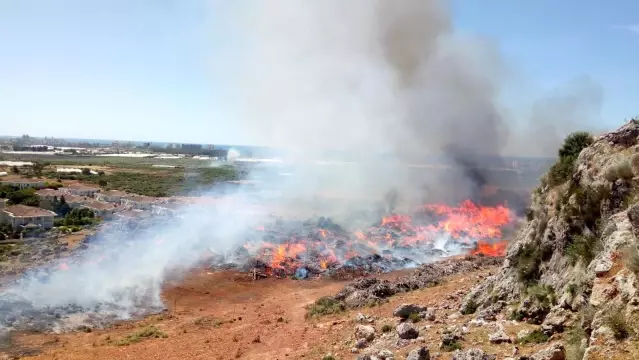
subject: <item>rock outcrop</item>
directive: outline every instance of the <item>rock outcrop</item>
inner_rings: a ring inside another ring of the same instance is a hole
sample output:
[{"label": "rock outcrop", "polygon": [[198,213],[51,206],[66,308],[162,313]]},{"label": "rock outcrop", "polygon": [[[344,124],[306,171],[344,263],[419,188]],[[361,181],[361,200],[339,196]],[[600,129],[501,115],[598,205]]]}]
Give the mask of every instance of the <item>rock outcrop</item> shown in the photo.
[{"label": "rock outcrop", "polygon": [[[512,319],[539,324],[548,336],[576,325],[586,330],[586,342],[592,343],[591,334],[608,322],[612,314],[621,314],[621,321],[625,321],[636,312],[639,299],[637,275],[639,271],[639,255],[637,248],[639,229],[639,121],[631,120],[616,131],[594,138],[582,133],[569,136],[559,152],[559,160],[542,179],[541,184],[532,194],[531,205],[527,212],[527,220],[512,241],[500,271],[475,287],[465,296],[460,309],[475,308],[480,318],[491,318],[495,308],[503,308],[505,303],[516,304],[509,315]],[[563,350],[556,348],[549,358],[556,359],[562,358]],[[622,339],[624,334],[618,334],[617,339]]]}]

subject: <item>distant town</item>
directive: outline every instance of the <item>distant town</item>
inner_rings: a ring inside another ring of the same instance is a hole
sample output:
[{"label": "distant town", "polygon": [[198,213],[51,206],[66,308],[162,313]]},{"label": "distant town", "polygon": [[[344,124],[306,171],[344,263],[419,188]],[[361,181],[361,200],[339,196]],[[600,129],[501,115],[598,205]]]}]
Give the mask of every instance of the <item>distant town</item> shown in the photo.
[{"label": "distant town", "polygon": [[80,155],[150,157],[165,154],[170,154],[206,157],[220,159],[227,157],[229,146],[218,148],[211,144],[154,143],[150,142],[116,141],[76,139],[64,139],[45,137],[32,137],[28,135],[23,135],[18,137],[6,137],[0,138],[0,148],[4,153],[50,155]]}]

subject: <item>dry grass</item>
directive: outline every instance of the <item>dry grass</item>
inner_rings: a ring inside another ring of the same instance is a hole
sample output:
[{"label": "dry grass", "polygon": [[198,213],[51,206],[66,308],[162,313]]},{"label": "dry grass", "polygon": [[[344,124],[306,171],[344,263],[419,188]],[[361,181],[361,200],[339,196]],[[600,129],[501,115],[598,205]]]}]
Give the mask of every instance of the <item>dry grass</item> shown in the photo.
[{"label": "dry grass", "polygon": [[629,160],[625,158],[616,161],[608,166],[604,173],[604,178],[610,182],[613,182],[619,179],[626,180],[631,180],[634,176],[633,169]]},{"label": "dry grass", "polygon": [[639,154],[636,153],[630,156],[630,163],[632,170],[635,175],[639,175]]},{"label": "dry grass", "polygon": [[137,343],[147,339],[158,338],[166,338],[169,336],[160,330],[153,326],[148,326],[115,342],[116,345],[121,346],[125,346]]},{"label": "dry grass", "polygon": [[605,325],[611,329],[616,340],[620,341],[627,339],[630,335],[632,331],[623,312],[620,308],[615,309],[611,309],[605,319]]}]

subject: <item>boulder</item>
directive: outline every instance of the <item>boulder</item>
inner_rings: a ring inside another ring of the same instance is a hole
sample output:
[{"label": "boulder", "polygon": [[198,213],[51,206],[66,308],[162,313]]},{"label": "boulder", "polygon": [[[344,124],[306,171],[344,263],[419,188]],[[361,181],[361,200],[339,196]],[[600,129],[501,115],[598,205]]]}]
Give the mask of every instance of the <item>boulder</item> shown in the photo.
[{"label": "boulder", "polygon": [[356,340],[363,339],[369,342],[375,339],[375,329],[373,326],[367,325],[358,325],[355,330],[355,336]]},{"label": "boulder", "polygon": [[532,360],[566,360],[566,354],[564,346],[558,343],[556,343],[551,346],[534,354],[529,358]]},{"label": "boulder", "polygon": [[489,342],[493,344],[512,343],[512,342],[511,338],[507,335],[503,329],[498,329],[497,331],[489,335]]},{"label": "boulder", "polygon": [[396,330],[400,339],[414,339],[418,337],[419,335],[419,331],[412,326],[411,324],[407,323],[402,323],[396,327]]},{"label": "boulder", "polygon": [[517,340],[520,341],[525,338],[529,336],[532,332],[531,330],[525,329],[521,329],[517,334]]},{"label": "boulder", "polygon": [[452,360],[495,360],[497,356],[493,355],[487,355],[484,351],[480,349],[473,348],[466,351],[458,350],[453,353]]},{"label": "boulder", "polygon": [[424,319],[428,321],[432,321],[436,320],[436,315],[434,310],[432,309],[427,309],[427,310],[420,313],[420,316]]},{"label": "boulder", "polygon": [[424,347],[420,347],[411,351],[408,355],[406,359],[407,360],[430,360],[430,355],[429,350]]},{"label": "boulder", "polygon": [[476,318],[488,321],[496,321],[498,316],[506,306],[506,301],[497,301],[497,302],[480,311]]},{"label": "boulder", "polygon": [[551,335],[555,333],[563,332],[564,329],[571,326],[573,323],[573,316],[571,312],[558,306],[553,308],[544,320],[541,326],[542,331],[547,335]]},{"label": "boulder", "polygon": [[362,349],[368,346],[368,340],[367,340],[364,338],[359,338],[361,339],[357,339],[354,347],[357,349]]},{"label": "boulder", "polygon": [[403,304],[396,308],[393,313],[393,316],[402,318],[403,319],[407,319],[411,314],[416,313],[418,314],[427,310],[427,308],[414,304]]},{"label": "boulder", "polygon": [[440,348],[453,344],[459,340],[463,340],[463,336],[464,332],[463,329],[457,326],[456,326],[443,330],[441,337],[441,341]]},{"label": "boulder", "polygon": [[389,350],[385,349],[383,349],[379,351],[377,355],[380,359],[385,360],[392,360],[395,358],[393,352]]}]

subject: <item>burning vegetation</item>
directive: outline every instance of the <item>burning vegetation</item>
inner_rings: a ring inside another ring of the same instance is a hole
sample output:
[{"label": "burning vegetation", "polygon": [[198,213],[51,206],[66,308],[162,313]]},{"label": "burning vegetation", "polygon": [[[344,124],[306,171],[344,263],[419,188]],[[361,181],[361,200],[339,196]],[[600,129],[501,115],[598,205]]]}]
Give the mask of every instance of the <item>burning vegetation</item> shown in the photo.
[{"label": "burning vegetation", "polygon": [[467,200],[455,207],[444,205],[424,205],[412,214],[388,214],[372,225],[361,229],[349,230],[330,219],[325,217],[305,221],[279,220],[267,225],[258,227],[249,234],[246,242],[231,255],[215,255],[213,265],[217,268],[227,268],[241,265],[244,270],[253,272],[255,277],[267,276],[305,278],[322,274],[343,277],[349,274],[353,277],[367,273],[384,272],[416,266],[447,256],[463,254],[479,254],[498,257],[505,255],[507,242],[503,233],[509,229],[514,217],[513,213],[505,206],[484,207]]}]

